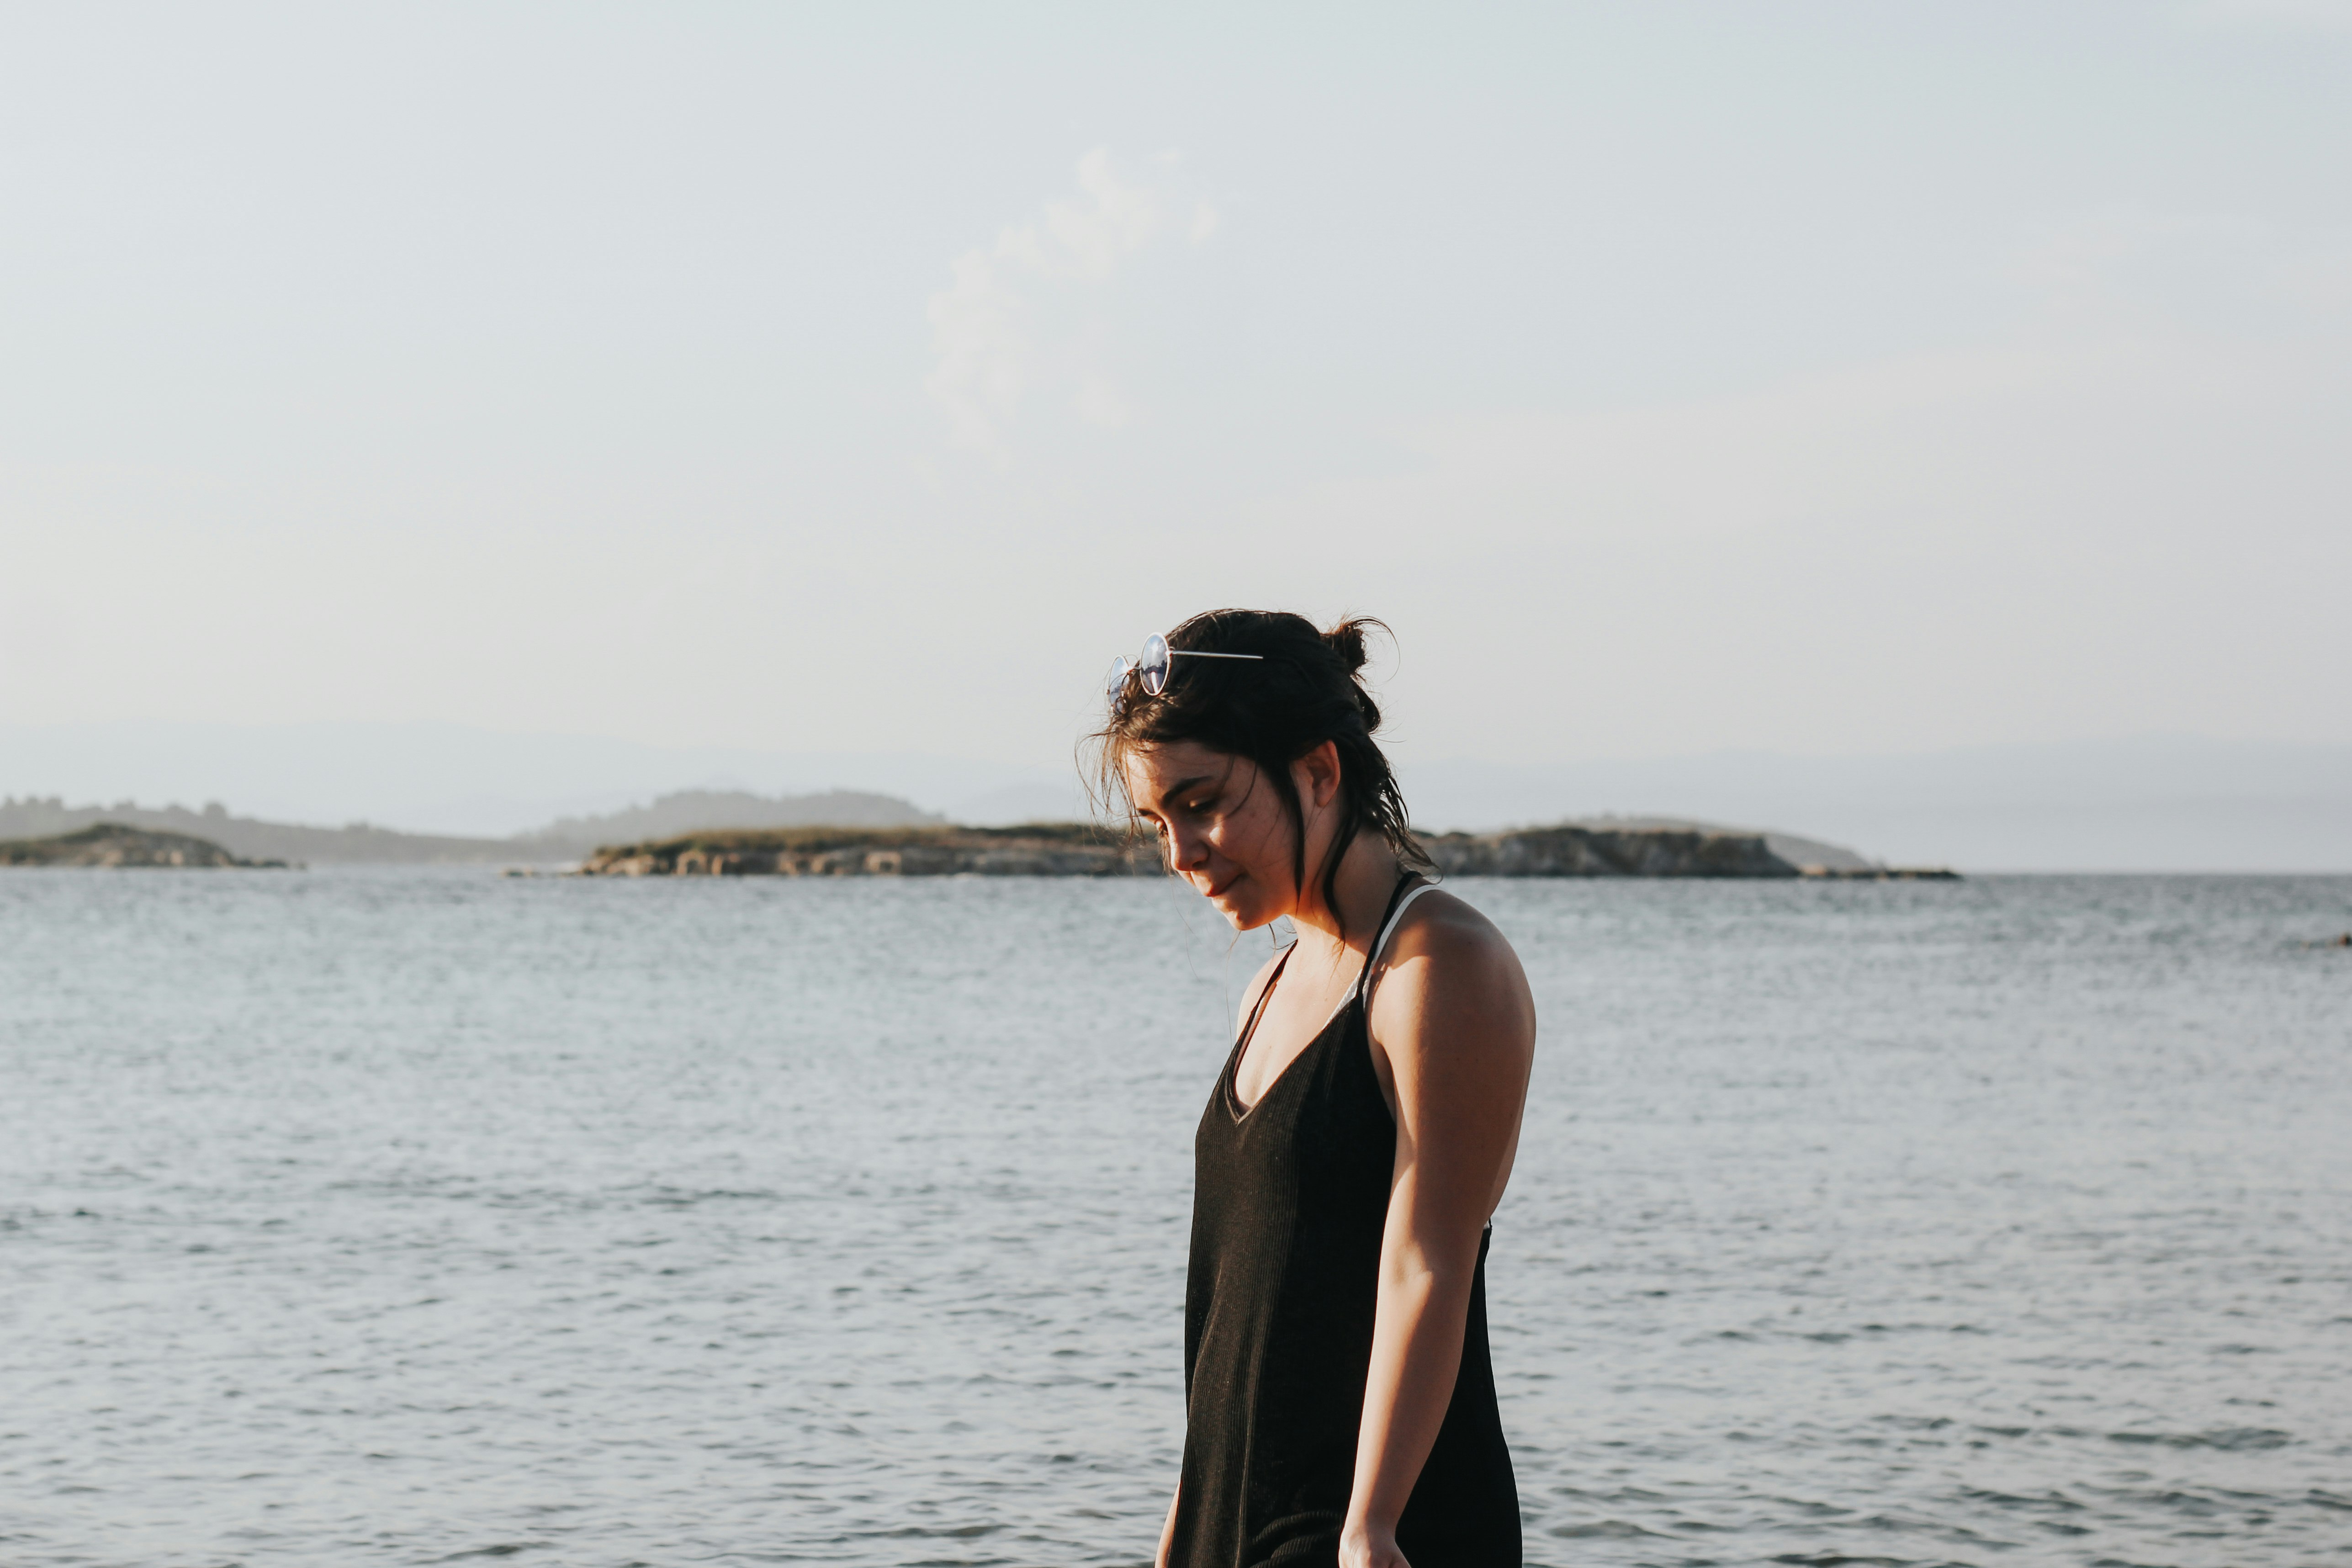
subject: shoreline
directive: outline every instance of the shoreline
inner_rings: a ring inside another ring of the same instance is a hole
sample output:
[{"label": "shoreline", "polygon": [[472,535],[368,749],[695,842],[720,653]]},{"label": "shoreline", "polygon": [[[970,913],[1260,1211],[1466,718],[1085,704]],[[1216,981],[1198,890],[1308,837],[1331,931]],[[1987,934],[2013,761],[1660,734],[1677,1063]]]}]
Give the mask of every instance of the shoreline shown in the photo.
[{"label": "shoreline", "polygon": [[[782,829],[708,832],[599,848],[572,873],[583,876],[1150,876],[1168,874],[1157,843],[1085,824],[1057,822],[1004,828]],[[1774,851],[1764,834],[1674,828],[1597,828],[1566,826],[1478,835],[1437,833],[1421,838],[1440,876],[1567,879],[1619,878],[1706,879],[1958,880],[1958,873],[1941,868],[1830,867],[1795,864]]]}]

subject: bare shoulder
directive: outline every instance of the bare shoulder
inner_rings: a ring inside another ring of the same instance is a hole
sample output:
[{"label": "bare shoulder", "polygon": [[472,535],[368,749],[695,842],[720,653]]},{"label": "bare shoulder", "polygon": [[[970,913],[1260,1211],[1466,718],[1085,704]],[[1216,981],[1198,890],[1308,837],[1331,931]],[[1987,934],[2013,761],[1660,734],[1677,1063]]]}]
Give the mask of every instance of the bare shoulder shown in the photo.
[{"label": "bare shoulder", "polygon": [[1434,985],[1450,990],[1458,984],[1482,988],[1498,984],[1525,985],[1524,971],[1507,938],[1484,914],[1443,888],[1433,888],[1411,904],[1381,958],[1385,977],[1401,978],[1405,971],[1416,972],[1418,988]]},{"label": "bare shoulder", "polygon": [[1536,1021],[1532,995],[1517,956],[1504,934],[1482,913],[1444,889],[1434,889],[1412,903],[1381,956],[1381,977],[1373,995],[1372,1026],[1383,1043],[1405,1044],[1427,1033],[1429,1024],[1443,1019],[1448,1038],[1521,1057],[1533,1051]]}]

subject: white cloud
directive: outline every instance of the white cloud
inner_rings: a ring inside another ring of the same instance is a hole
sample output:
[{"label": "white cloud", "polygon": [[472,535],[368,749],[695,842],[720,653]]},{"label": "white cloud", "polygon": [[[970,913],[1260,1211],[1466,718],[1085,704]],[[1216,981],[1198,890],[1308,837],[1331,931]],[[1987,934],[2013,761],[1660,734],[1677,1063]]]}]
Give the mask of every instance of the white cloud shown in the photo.
[{"label": "white cloud", "polygon": [[[951,444],[1004,463],[1011,459],[1004,437],[1029,389],[1047,381],[1076,383],[1073,410],[1086,425],[1108,428],[1127,424],[1130,405],[1090,350],[1078,343],[1051,341],[1037,330],[1031,299],[1040,290],[1087,289],[1108,283],[1128,261],[1171,229],[1169,201],[1160,192],[1126,181],[1116,169],[1107,148],[1097,148],[1077,160],[1076,197],[1048,201],[1042,220],[1003,228],[992,247],[969,250],[953,263],[951,285],[927,303],[937,360],[925,388],[947,415]],[[1185,232],[1193,246],[1206,242],[1219,224],[1213,207],[1197,202]]]},{"label": "white cloud", "polygon": [[1108,278],[1123,258],[1143,247],[1160,228],[1160,204],[1150,191],[1124,184],[1112,168],[1107,149],[1097,148],[1079,160],[1076,177],[1086,203],[1049,202],[1045,226],[1049,243],[1041,246],[1026,239],[1024,248],[1038,257],[1038,267],[1049,276],[1071,276],[1092,282]]},{"label": "white cloud", "polygon": [[996,452],[996,421],[1011,416],[1024,389],[1028,356],[1020,298],[1001,281],[999,260],[976,249],[955,261],[951,288],[931,297],[928,308],[939,361],[926,385],[949,415],[951,441],[961,448]]}]

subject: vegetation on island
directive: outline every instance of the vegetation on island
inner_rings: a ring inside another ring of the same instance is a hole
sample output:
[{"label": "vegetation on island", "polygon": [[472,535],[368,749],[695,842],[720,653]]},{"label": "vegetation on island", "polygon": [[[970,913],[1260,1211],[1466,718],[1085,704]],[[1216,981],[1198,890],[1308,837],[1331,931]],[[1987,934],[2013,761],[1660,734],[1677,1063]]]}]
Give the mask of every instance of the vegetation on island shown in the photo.
[{"label": "vegetation on island", "polygon": [[284,861],[240,859],[217,844],[194,836],[149,830],[105,821],[63,835],[0,841],[0,867],[20,867],[132,868],[284,868]]},{"label": "vegetation on island", "polygon": [[601,847],[582,864],[580,873],[592,876],[761,875],[866,876],[986,875],[1102,876],[1157,875],[1165,868],[1155,842],[1087,824],[1056,823],[1000,827],[803,827],[698,831],[656,841]]}]

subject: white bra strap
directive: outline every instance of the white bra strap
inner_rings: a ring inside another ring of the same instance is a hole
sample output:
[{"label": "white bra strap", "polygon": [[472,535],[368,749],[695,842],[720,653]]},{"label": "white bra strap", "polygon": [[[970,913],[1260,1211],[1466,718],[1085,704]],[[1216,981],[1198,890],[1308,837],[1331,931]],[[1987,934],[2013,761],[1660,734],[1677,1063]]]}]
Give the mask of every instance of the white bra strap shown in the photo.
[{"label": "white bra strap", "polygon": [[1388,940],[1414,900],[1425,893],[1434,890],[1435,884],[1425,882],[1407,892],[1399,902],[1369,951],[1366,962],[1356,986],[1350,993],[1351,997],[1369,984],[1376,965]]}]

